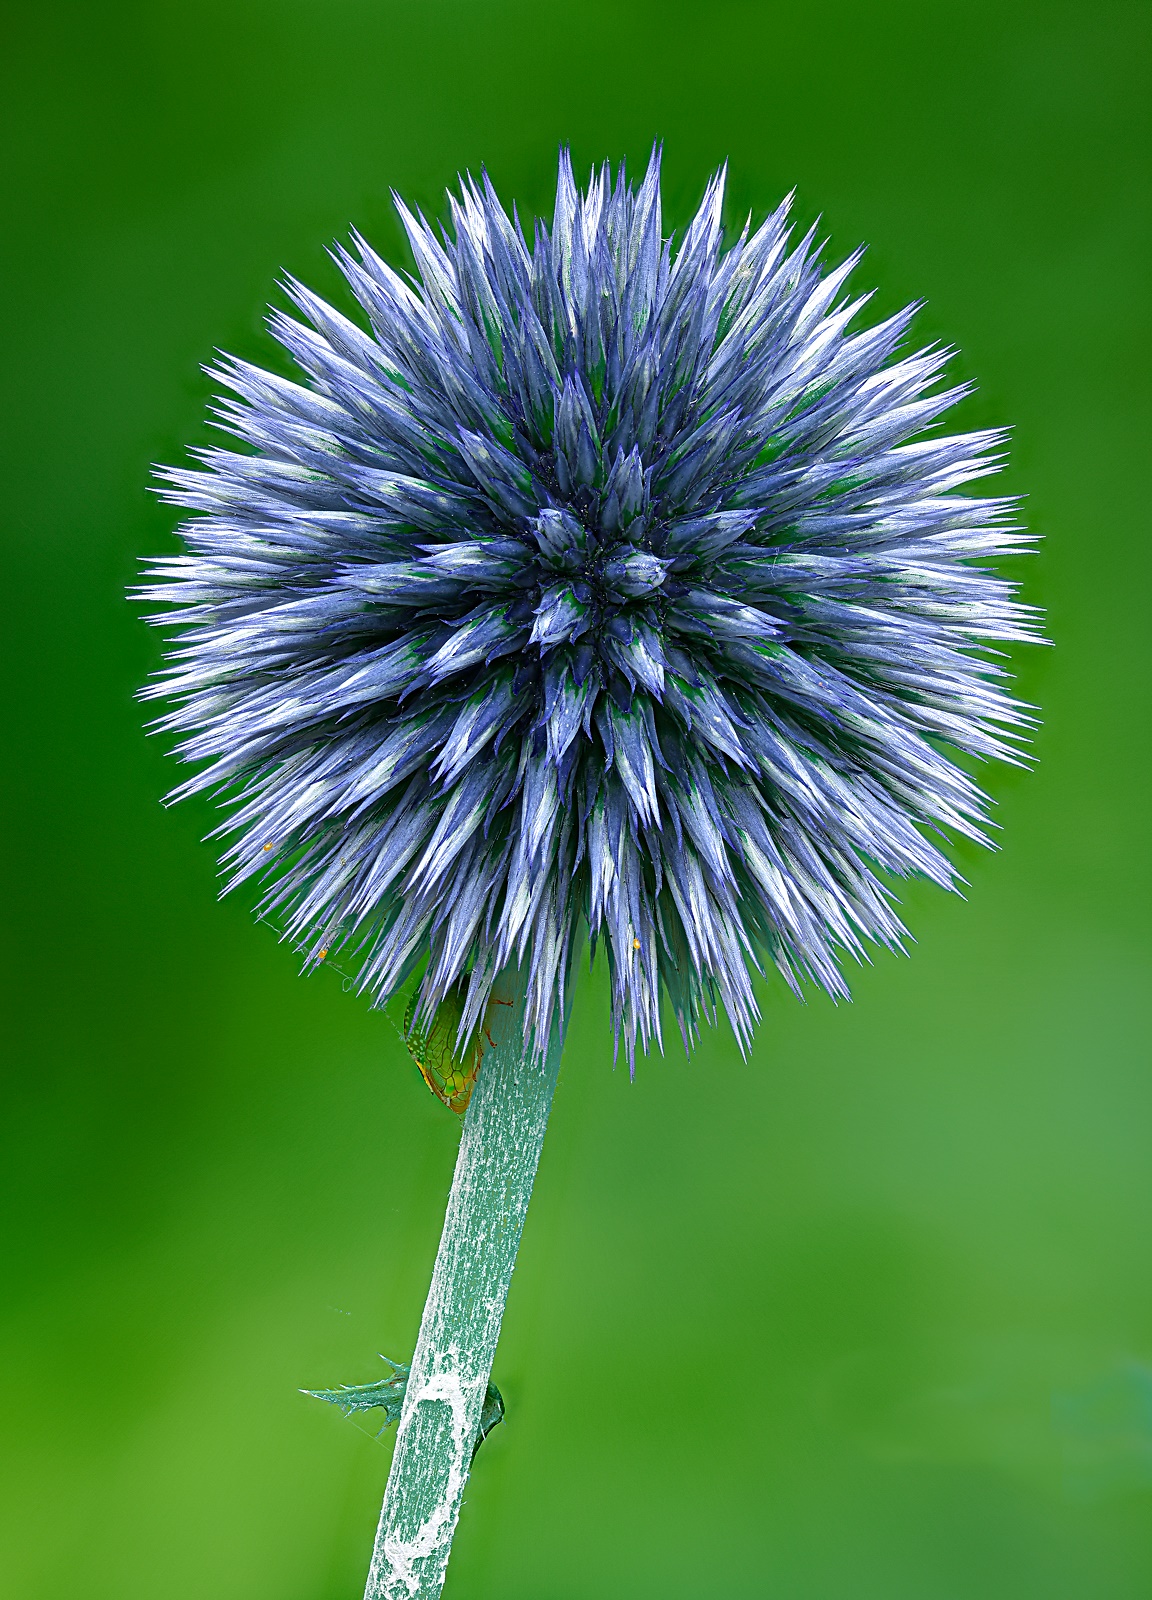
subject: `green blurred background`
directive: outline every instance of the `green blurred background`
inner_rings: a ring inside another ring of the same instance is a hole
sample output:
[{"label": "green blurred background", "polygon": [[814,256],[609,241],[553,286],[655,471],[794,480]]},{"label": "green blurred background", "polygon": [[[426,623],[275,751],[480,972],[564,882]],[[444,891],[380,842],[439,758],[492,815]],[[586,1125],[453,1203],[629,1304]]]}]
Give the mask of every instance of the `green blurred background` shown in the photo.
[{"label": "green blurred background", "polygon": [[296,1390],[368,1379],[412,1348],[453,1161],[456,1122],[427,1095],[391,1027],[326,973],[307,981],[239,900],[218,905],[207,808],[160,809],[174,772],[131,698],[158,651],[122,596],[138,555],[171,548],[171,516],[146,494],[147,467],[202,439],[212,347],[269,359],[261,316],[282,267],[334,293],[325,245],[354,225],[403,262],[390,186],[439,215],[456,170],[486,162],[503,196],[548,211],[558,142],[571,141],[578,166],[666,146],[666,217],[682,227],[712,166],[731,159],[730,220],[798,188],[801,219],[822,215],[837,256],[864,240],[880,313],[924,295],[920,334],[959,345],[958,371],[981,384],[965,422],[1016,425],[1009,486],[1047,545],[1020,571],[1057,644],[1020,659],[1022,692],[1045,708],[1035,773],[992,772],[1003,851],[960,850],[968,901],[916,886],[905,899],[916,948],[857,974],[854,1005],[796,1004],[776,982],[750,1064],[721,1028],[698,1050],[614,1072],[601,976],[584,980],[496,1371],[511,1414],[478,1458],[448,1580],[458,1600],[768,1597],[790,1600],[1134,1600],[1152,1593],[1152,1094],[1148,1075],[1149,17],[1146,3],[750,4],[210,0],[178,6],[123,3],[30,6],[7,21],[0,112],[4,127],[3,468],[7,925],[1,1363],[0,1571],[12,1600],[337,1600],[359,1596],[391,1445]]}]

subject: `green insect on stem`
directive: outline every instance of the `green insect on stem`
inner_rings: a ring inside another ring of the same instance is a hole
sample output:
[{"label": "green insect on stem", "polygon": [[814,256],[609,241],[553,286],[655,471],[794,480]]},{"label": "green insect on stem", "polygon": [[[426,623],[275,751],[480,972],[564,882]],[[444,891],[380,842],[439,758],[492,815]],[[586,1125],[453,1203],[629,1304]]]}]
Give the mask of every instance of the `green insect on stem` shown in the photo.
[{"label": "green insect on stem", "polygon": [[468,977],[464,974],[447,992],[429,1021],[423,1024],[417,1020],[417,997],[413,995],[405,1011],[403,1030],[405,1043],[428,1087],[439,1100],[460,1116],[466,1111],[486,1048],[493,1045],[488,1021],[493,1005],[509,1005],[508,1000],[490,999],[483,1020],[461,1048],[457,1042],[466,999]]}]

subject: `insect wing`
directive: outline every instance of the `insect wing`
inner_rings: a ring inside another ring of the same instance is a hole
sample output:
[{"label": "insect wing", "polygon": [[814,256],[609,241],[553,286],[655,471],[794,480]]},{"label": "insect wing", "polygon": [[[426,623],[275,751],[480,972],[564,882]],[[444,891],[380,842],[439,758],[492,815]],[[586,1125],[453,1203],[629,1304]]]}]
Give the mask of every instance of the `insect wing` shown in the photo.
[{"label": "insect wing", "polygon": [[415,997],[409,1002],[404,1021],[405,1042],[427,1085],[434,1095],[457,1114],[463,1114],[469,1102],[478,1073],[481,1053],[475,1041],[468,1041],[460,1054],[456,1050],[456,1037],[462,1010],[462,997],[453,991],[446,997],[425,1027],[415,1024]]}]

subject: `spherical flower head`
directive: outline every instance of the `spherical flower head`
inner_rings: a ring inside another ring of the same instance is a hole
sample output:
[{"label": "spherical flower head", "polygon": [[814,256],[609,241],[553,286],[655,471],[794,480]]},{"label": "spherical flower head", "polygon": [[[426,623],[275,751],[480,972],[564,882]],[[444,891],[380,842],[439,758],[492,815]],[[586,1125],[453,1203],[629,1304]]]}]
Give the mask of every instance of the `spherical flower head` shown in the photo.
[{"label": "spherical flower head", "polygon": [[630,1058],[660,1035],[664,997],[688,1044],[719,1001],[744,1045],[758,1015],[752,977],[771,961],[795,989],[808,979],[842,996],[841,956],[903,936],[883,874],[957,881],[939,842],[948,830],[984,841],[985,796],[945,751],[1012,760],[1026,714],[1007,694],[995,644],[1035,637],[1034,617],[978,559],[1022,548],[1009,501],[956,494],[957,486],[995,470],[1001,435],[931,429],[966,388],[937,386],[949,351],[897,352],[915,308],[858,331],[859,300],[842,293],[857,256],[825,272],[811,234],[793,238],[788,203],[723,247],[721,172],[678,245],[663,235],[657,151],[638,190],[604,166],[581,195],[562,153],[553,221],[528,238],[487,181],[464,181],[442,237],[397,200],[418,273],[406,282],[360,239],[335,257],[364,316],[354,323],[291,279],[286,290],[305,321],[274,312],[270,327],[303,373],[298,383],[230,358],[215,370],[232,394],[217,415],[250,449],[201,451],[202,469],[165,472],[168,498],[199,513],[182,531],[187,554],[155,563],[145,595],[175,606],[155,619],[181,628],[165,677],[147,692],[176,701],[163,723],[198,770],[175,795],[213,788],[229,800],[228,888],[262,875],[264,912],[277,914],[310,963],[340,949],[380,1004],[423,962],[418,1009],[427,1017],[449,992],[461,998],[461,1040],[481,1023],[501,969],[527,964],[526,1034],[540,1049],[563,1005],[572,957],[585,932],[608,951],[614,1024]]}]

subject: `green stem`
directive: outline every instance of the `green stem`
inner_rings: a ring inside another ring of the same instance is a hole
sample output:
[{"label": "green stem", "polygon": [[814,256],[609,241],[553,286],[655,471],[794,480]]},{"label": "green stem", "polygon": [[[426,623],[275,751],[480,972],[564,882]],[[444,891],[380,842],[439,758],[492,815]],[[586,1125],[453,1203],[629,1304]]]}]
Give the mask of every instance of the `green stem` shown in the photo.
[{"label": "green stem", "polygon": [[440,1244],[409,1377],[364,1600],[436,1600],[440,1596],[498,1338],[504,1308],[552,1102],[563,1042],[563,1026],[556,1025],[543,1067],[526,1060],[522,1037],[524,990],[519,986],[511,1012],[501,1009],[494,1046],[486,1051],[466,1116]]}]

